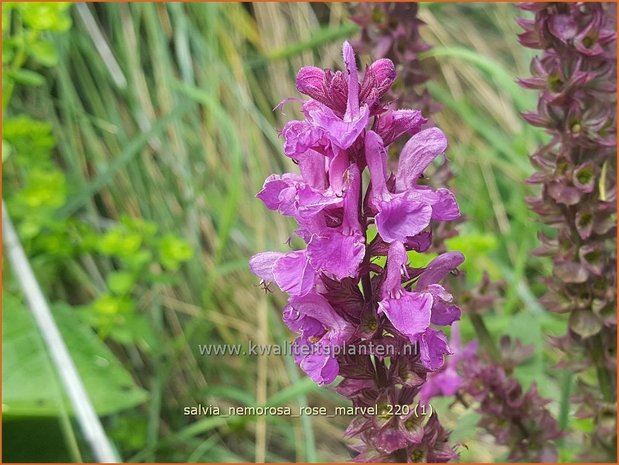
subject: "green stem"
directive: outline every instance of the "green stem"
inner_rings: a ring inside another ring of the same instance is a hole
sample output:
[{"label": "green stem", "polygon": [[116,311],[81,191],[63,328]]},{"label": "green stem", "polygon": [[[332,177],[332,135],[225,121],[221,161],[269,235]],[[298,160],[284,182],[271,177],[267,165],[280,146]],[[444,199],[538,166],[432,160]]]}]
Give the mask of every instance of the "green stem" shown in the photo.
[{"label": "green stem", "polygon": [[[163,353],[161,345],[153,347],[154,374],[151,379],[151,395],[149,404],[147,417],[148,421],[146,441],[147,447],[150,452],[147,461],[156,461],[156,447],[159,439],[161,420],[161,412],[163,391],[166,377],[163,373],[164,369]],[[159,300],[159,287],[155,285],[153,303],[153,311],[151,315],[151,326],[155,334],[163,334],[163,310]]]},{"label": "green stem", "polygon": [[[11,65],[11,70],[15,72],[22,68],[26,61],[27,57],[25,42],[26,40],[21,20],[17,14],[16,25],[17,32],[16,35],[21,39],[19,42],[19,48],[15,55],[13,62]],[[7,109],[13,93],[15,85],[15,81],[9,79],[6,86],[3,90],[2,107],[4,113]]]},{"label": "green stem", "polygon": [[[568,370],[563,373],[561,387],[561,396],[559,410],[558,421],[561,431],[567,431],[569,426],[570,401],[573,385],[573,381],[574,377],[573,373]],[[558,444],[563,444],[564,440],[564,436],[558,439]]]},{"label": "green stem", "polygon": [[[370,302],[372,297],[372,289],[370,272],[368,268],[371,259],[370,248],[368,242],[368,224],[367,217],[365,214],[363,206],[364,193],[362,177],[360,181],[360,189],[358,211],[359,218],[362,218],[363,229],[363,233],[367,247],[365,253],[361,267],[362,272],[363,272],[361,281],[364,298],[366,302]],[[368,184],[368,191],[370,187]]]},{"label": "green stem", "polygon": [[485,324],[481,315],[473,313],[470,313],[469,315],[479,341],[481,345],[486,351],[494,362],[499,363],[501,360],[501,355]]},{"label": "green stem", "polygon": [[592,337],[590,348],[591,357],[595,365],[599,385],[604,401],[611,403],[614,402],[614,392],[609,371],[606,365],[603,349],[603,345],[600,333]]}]

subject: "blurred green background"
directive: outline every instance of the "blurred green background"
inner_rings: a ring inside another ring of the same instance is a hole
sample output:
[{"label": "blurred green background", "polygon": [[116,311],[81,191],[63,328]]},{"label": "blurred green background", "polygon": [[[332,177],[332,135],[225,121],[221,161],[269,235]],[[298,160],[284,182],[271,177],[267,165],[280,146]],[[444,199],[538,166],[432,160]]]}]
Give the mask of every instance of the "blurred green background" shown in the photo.
[{"label": "blurred green background", "polygon": [[[323,405],[346,405],[330,388],[318,388],[286,357],[201,357],[197,344],[289,341],[291,336],[278,315],[285,299],[281,292],[265,295],[247,268],[248,257],[260,250],[283,250],[293,223],[269,211],[254,196],[269,173],[295,170],[291,161],[283,156],[278,131],[297,112],[295,105],[286,105],[284,113],[272,109],[285,98],[298,95],[294,87],[295,70],[304,65],[339,66],[341,42],[358,36],[347,4],[232,4],[3,4],[3,195],[29,258],[105,428],[125,461],[342,461],[351,457],[341,436],[349,419],[258,417],[192,417],[183,415],[184,406]],[[525,387],[536,381],[555,413],[570,406],[551,365],[555,356],[546,349],[544,335],[564,333],[565,321],[547,314],[535,301],[542,291],[541,276],[550,273],[549,263],[531,256],[539,227],[524,198],[534,192],[523,182],[532,172],[527,157],[545,136],[523,123],[518,112],[535,107],[536,93],[520,90],[514,79],[527,75],[531,52],[517,44],[516,7],[510,4],[427,4],[420,7],[424,39],[435,47],[421,62],[432,78],[427,87],[444,109],[433,118],[451,140],[447,154],[455,175],[454,188],[468,220],[448,246],[465,253],[468,286],[475,286],[485,271],[505,284],[505,295],[486,320],[494,335],[508,334],[537,347],[536,355],[516,372]],[[92,461],[7,260],[3,262],[3,461]],[[435,403],[455,442],[463,443],[462,460],[499,461],[506,453],[476,428],[478,416],[447,399]],[[561,460],[572,460],[579,444],[570,442],[561,446]],[[465,340],[474,335],[466,319],[461,326]],[[574,427],[586,431],[592,424],[580,420]]]}]

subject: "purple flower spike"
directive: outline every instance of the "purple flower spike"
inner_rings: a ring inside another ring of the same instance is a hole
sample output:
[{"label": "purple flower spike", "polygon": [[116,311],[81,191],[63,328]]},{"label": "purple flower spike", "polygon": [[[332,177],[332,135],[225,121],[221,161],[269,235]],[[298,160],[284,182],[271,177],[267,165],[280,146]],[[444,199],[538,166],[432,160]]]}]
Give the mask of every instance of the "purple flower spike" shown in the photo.
[{"label": "purple flower spike", "polygon": [[[608,405],[616,405],[617,287],[616,197],[617,193],[617,125],[616,118],[617,40],[616,2],[558,3],[521,3],[520,8],[533,12],[533,18],[517,21],[524,30],[519,36],[521,44],[539,50],[531,65],[532,76],[520,81],[521,86],[538,91],[537,111],[522,114],[526,121],[545,130],[550,140],[529,157],[536,170],[527,182],[541,185],[539,197],[527,199],[533,211],[539,215],[540,220],[554,230],[553,240],[543,234],[537,253],[553,259],[553,275],[545,278],[546,293],[540,300],[549,311],[569,314],[569,329],[563,338],[557,338],[556,344],[562,353],[561,366],[576,373],[595,366],[597,382],[579,382],[575,398],[582,400],[577,410],[597,424],[605,417],[609,428],[597,427],[590,438],[591,449],[578,459],[591,462],[616,461],[616,453],[605,454],[597,445],[616,443],[616,414],[609,416]],[[539,439],[551,436],[537,433],[536,457],[551,457]],[[521,442],[514,459],[530,458],[529,446]],[[541,403],[535,393],[532,400],[525,396],[524,405]]]},{"label": "purple flower spike", "polygon": [[436,157],[445,152],[447,145],[447,140],[443,132],[437,128],[431,128],[420,132],[410,138],[404,147],[399,158],[398,171],[396,177],[396,190],[403,191],[408,188],[414,189],[417,185],[417,182],[426,168]]},{"label": "purple flower spike", "polygon": [[375,109],[380,108],[379,100],[387,93],[394,81],[396,76],[395,67],[392,61],[388,59],[379,59],[370,65],[366,70],[362,84],[359,97],[361,101],[365,102],[369,105],[370,109]]},{"label": "purple flower spike", "polygon": [[370,171],[372,183],[372,203],[378,212],[376,216],[376,225],[380,235],[387,242],[399,241],[406,242],[407,238],[415,236],[429,225],[432,214],[432,209],[430,205],[422,201],[417,200],[418,196],[408,196],[406,192],[394,194],[387,189],[386,167],[387,153],[382,141],[376,133],[369,131],[366,137],[366,162]]},{"label": "purple flower spike", "polygon": [[418,337],[419,346],[421,361],[430,371],[435,371],[439,369],[443,366],[445,355],[452,353],[447,343],[447,339],[445,335],[442,331],[436,330],[428,327],[425,332]]},{"label": "purple flower spike", "polygon": [[348,187],[344,195],[343,208],[343,219],[340,227],[330,228],[324,228],[322,232],[314,236],[308,245],[308,254],[313,267],[317,270],[331,274],[337,279],[342,279],[346,277],[355,277],[365,254],[365,239],[358,216],[358,208],[360,195],[361,179],[357,165],[351,165],[347,171]]},{"label": "purple flower spike", "polygon": [[282,176],[274,175],[269,176],[265,182],[263,188],[257,195],[269,209],[279,211],[282,215],[291,216],[299,219],[308,218],[315,215],[323,209],[329,206],[341,203],[341,198],[334,193],[327,190],[321,191],[313,188],[304,182],[301,176],[290,174],[286,174]]},{"label": "purple flower spike", "polygon": [[[346,76],[347,98],[346,109],[342,117],[331,108],[323,104],[318,100],[310,101],[304,105],[304,111],[315,126],[326,133],[333,144],[343,150],[348,149],[363,132],[368,123],[369,113],[369,108],[367,104],[360,105],[359,96],[359,90],[358,71],[356,66],[354,53],[349,43],[345,42],[343,48],[343,55],[346,68]],[[297,87],[302,89],[310,95],[318,95],[322,100],[326,95],[316,93],[318,73],[315,69],[308,69],[298,75]]]},{"label": "purple flower spike", "polygon": [[[290,296],[282,317],[289,329],[297,334],[293,346],[295,363],[317,384],[331,384],[339,375],[343,378],[336,390],[358,406],[409,404],[419,392],[428,373],[439,370],[450,350],[443,332],[431,326],[448,326],[461,315],[450,294],[439,282],[464,260],[460,253],[440,255],[424,270],[408,268],[408,251],[421,253],[429,249],[432,241],[430,222],[456,218],[459,212],[452,194],[446,189],[435,190],[417,184],[417,178],[433,158],[444,152],[447,143],[439,130],[421,131],[426,121],[418,110],[393,110],[380,102],[396,78],[393,62],[384,58],[369,65],[360,81],[353,48],[346,42],[343,47],[344,71],[304,67],[297,74],[297,89],[310,98],[302,103],[303,120],[289,122],[282,131],[285,154],[298,162],[300,174],[271,175],[257,195],[268,208],[293,219],[299,224],[295,232],[306,244],[305,250],[259,253],[250,259],[250,268],[265,283],[273,282]],[[356,461],[398,457],[398,461],[416,460],[420,457],[441,461],[452,459],[455,452],[445,444],[447,435],[434,415],[425,426],[420,424],[411,429],[411,417],[387,419],[380,416],[356,418],[346,432],[365,441]],[[404,134],[417,135],[407,149],[400,182],[387,172],[387,146]],[[360,352],[374,349],[375,344],[399,352],[390,357],[376,350],[373,360]],[[364,190],[363,173],[367,165],[371,182]],[[388,255],[385,270],[373,258]],[[378,235],[368,243],[370,225],[375,225]],[[418,353],[410,354],[413,345],[419,348]],[[355,353],[346,353],[351,346]]]},{"label": "purple flower spike", "polygon": [[339,367],[336,359],[323,353],[322,344],[312,344],[306,337],[298,337],[293,344],[293,350],[295,361],[301,368],[316,384],[321,385],[332,383],[338,375]]},{"label": "purple flower spike", "polygon": [[343,47],[343,57],[346,69],[348,88],[348,95],[347,108],[344,118],[352,118],[357,117],[360,111],[359,102],[359,89],[358,72],[356,64],[354,51],[348,42],[344,42]]},{"label": "purple flower spike", "polygon": [[305,295],[312,289],[316,282],[316,271],[310,266],[306,251],[299,251],[286,254],[271,252],[266,252],[257,254],[250,259],[250,267],[252,271],[266,283],[275,282],[283,292],[286,292],[291,295]]},{"label": "purple flower spike", "polygon": [[427,293],[419,293],[402,291],[402,293],[385,299],[379,303],[379,311],[386,315],[398,331],[406,336],[413,342],[417,342],[417,336],[425,331],[428,327],[430,322],[432,303],[432,296]]},{"label": "purple flower spike", "polygon": [[464,257],[462,253],[458,252],[447,252],[442,254],[431,261],[423,272],[419,276],[417,283],[417,288],[422,289],[432,284],[436,284],[444,278],[451,272],[464,262]]},{"label": "purple flower spike", "polygon": [[307,66],[300,69],[297,74],[296,83],[296,87],[299,92],[321,102],[326,105],[329,100],[329,89],[325,82],[326,78],[325,71],[319,68],[311,66]]},{"label": "purple flower spike", "polygon": [[430,326],[431,312],[434,297],[429,293],[421,293],[405,291],[401,283],[403,270],[408,260],[404,246],[401,242],[394,242],[389,246],[387,272],[382,291],[383,298],[378,305],[378,311],[385,314],[396,330],[408,337],[411,342],[417,342],[417,336],[425,331]]},{"label": "purple flower spike", "polygon": [[364,106],[356,110],[356,114],[352,116],[347,112],[343,118],[339,117],[329,108],[314,101],[310,101],[311,105],[306,104],[304,109],[318,129],[324,132],[329,138],[331,143],[343,150],[349,149],[362,133],[367,125],[369,116],[368,107]]},{"label": "purple flower spike", "polygon": [[464,377],[458,373],[458,368],[459,364],[474,357],[477,350],[478,344],[476,341],[469,343],[466,347],[462,347],[460,336],[459,325],[455,323],[452,327],[452,332],[450,344],[454,354],[443,367],[442,369],[428,375],[428,380],[423,386],[420,393],[420,399],[421,403],[426,404],[434,397],[443,396],[452,396],[460,389],[464,382]]},{"label": "purple flower spike", "polygon": [[290,329],[300,334],[299,338],[295,341],[294,352],[297,362],[310,377],[319,384],[329,384],[334,380],[339,371],[333,348],[343,345],[353,332],[353,328],[337,314],[326,299],[321,295],[313,293],[300,297],[292,297],[284,310],[283,319]]},{"label": "purple flower spike", "polygon": [[389,146],[397,139],[404,134],[413,135],[420,131],[421,127],[428,121],[423,117],[420,111],[414,110],[389,110],[378,116],[375,128],[376,133],[382,138],[385,146]]},{"label": "purple flower spike", "polygon": [[320,128],[313,125],[306,121],[300,121],[294,120],[287,123],[282,130],[281,134],[284,139],[284,153],[289,157],[295,159],[303,157],[310,149],[321,147],[325,145],[327,141],[324,131]]},{"label": "purple flower spike", "polygon": [[[414,135],[405,145],[401,153],[395,185],[396,192],[406,191],[428,196],[428,189],[417,185],[417,182],[427,167],[436,157],[445,152],[447,145],[447,140],[443,132],[437,128],[430,128]],[[435,198],[428,197],[428,201],[432,203],[432,219],[443,221],[453,220],[460,217],[460,211],[454,196],[448,189],[440,188],[435,192]]]}]

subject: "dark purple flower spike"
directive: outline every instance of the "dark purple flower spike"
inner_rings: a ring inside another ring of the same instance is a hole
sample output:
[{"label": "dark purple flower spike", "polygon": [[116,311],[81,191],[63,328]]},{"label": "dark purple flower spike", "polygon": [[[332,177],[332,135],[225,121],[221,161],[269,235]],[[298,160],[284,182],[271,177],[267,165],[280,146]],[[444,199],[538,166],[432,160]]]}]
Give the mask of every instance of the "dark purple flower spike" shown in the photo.
[{"label": "dark purple flower spike", "polygon": [[[520,8],[530,11],[535,17],[518,21],[525,31],[519,35],[521,44],[541,51],[531,64],[532,77],[520,80],[522,86],[539,91],[538,110],[522,115],[532,125],[544,128],[551,138],[549,143],[539,148],[530,158],[537,171],[528,182],[541,185],[541,195],[528,201],[542,221],[556,230],[552,238],[540,234],[541,245],[536,253],[553,258],[554,276],[546,278],[547,290],[541,301],[550,311],[569,314],[569,330],[565,337],[555,340],[554,345],[566,353],[561,366],[577,372],[594,366],[598,377],[596,385],[580,384],[580,399],[598,399],[590,404],[598,407],[584,409],[598,424],[606,421],[609,406],[616,406],[616,307],[616,185],[616,5],[612,3],[579,3],[525,3]],[[601,450],[615,450],[616,430],[614,426],[610,435],[607,428],[599,428],[594,435],[594,444],[586,460],[608,460]]]}]

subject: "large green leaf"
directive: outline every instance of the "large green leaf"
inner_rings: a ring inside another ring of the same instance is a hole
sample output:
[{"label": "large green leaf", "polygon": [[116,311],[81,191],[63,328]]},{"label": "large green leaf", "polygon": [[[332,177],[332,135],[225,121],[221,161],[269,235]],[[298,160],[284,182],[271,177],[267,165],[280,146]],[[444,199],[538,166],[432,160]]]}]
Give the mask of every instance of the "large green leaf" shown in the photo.
[{"label": "large green leaf", "polygon": [[[3,291],[2,331],[3,339],[2,369],[3,414],[10,416],[47,416],[56,415],[64,407],[71,414],[72,409],[68,399],[62,393],[62,387],[47,352],[43,341],[28,310],[19,299]],[[71,307],[64,304],[55,304],[52,309],[54,316],[84,384],[98,414],[104,415],[135,406],[143,402],[147,396],[145,391],[135,385],[131,377],[105,344],[94,334],[90,328],[81,322]]]}]

